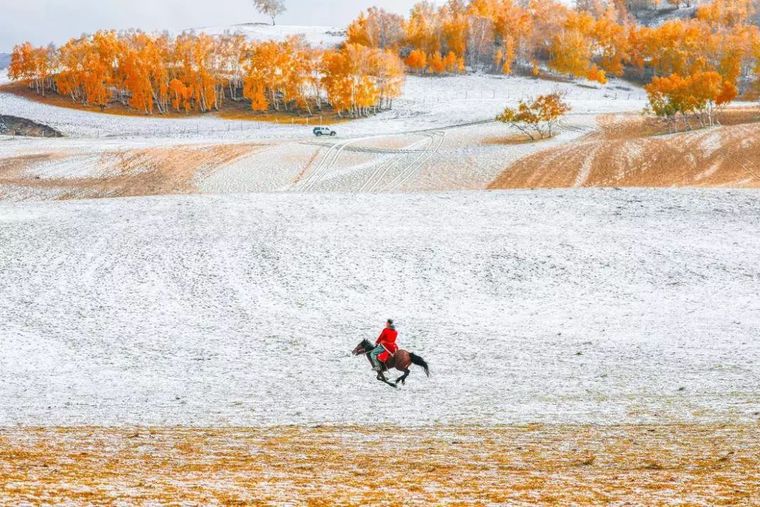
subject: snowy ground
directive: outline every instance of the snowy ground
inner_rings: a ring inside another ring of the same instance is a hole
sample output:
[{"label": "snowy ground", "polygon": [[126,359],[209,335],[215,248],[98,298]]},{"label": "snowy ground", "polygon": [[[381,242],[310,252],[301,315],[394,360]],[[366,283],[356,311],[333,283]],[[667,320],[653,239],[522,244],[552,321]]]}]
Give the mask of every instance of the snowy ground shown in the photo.
[{"label": "snowy ground", "polygon": [[[320,423],[481,424],[536,422],[757,422],[760,399],[760,296],[760,193],[752,191],[575,190],[571,191],[420,194],[331,194],[168,197],[0,205],[0,421],[0,425],[259,425]],[[398,319],[401,345],[427,358],[434,374],[429,380],[416,369],[406,387],[396,391],[375,381],[365,361],[348,353],[361,338],[373,338],[387,317]]]}]

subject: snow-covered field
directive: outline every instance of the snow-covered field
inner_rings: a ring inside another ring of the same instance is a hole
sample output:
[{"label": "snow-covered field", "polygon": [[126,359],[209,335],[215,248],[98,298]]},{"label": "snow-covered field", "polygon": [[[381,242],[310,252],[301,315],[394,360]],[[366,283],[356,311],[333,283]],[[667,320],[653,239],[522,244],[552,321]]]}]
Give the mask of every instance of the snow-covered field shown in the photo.
[{"label": "snow-covered field", "polygon": [[[245,196],[190,196],[0,205],[0,425],[259,425],[323,423],[482,424],[537,422],[756,422],[760,380],[760,192],[719,190],[576,190],[571,191],[416,194],[256,194]],[[388,316],[398,320],[401,345],[429,360],[433,374],[429,380],[416,368],[405,387],[396,391],[375,381],[365,360],[348,354],[361,338],[373,338]]]}]

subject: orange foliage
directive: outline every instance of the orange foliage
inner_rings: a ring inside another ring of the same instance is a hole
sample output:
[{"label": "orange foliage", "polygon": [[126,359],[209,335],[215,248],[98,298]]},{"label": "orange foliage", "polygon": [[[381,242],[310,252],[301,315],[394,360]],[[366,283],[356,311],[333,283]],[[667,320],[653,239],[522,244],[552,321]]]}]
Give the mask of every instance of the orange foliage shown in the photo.
[{"label": "orange foliage", "polygon": [[416,49],[411,52],[405,61],[406,65],[411,69],[417,72],[422,72],[427,66],[427,55],[422,49]]},{"label": "orange foliage", "polygon": [[[301,111],[309,113],[328,107],[355,115],[363,115],[391,105],[403,87],[403,64],[396,53],[351,43],[341,52],[312,49],[302,38],[294,37],[282,42],[249,42],[241,35],[210,36],[205,34],[184,33],[174,38],[164,35],[156,36],[138,32],[103,31],[69,41],[60,48],[34,48],[28,43],[17,46],[13,51],[10,74],[13,80],[26,80],[41,93],[49,91],[68,96],[75,102],[105,108],[110,103],[120,103],[146,114],[176,112],[205,112],[221,109],[225,100],[248,100],[254,111]],[[345,94],[326,84],[341,81],[351,84]],[[377,10],[370,9],[371,19],[393,18]],[[330,67],[325,65],[341,57],[345,65]]]},{"label": "orange foliage", "polygon": [[714,25],[730,27],[746,23],[749,18],[754,12],[755,8],[753,4],[753,0],[714,0],[708,4],[699,6],[696,13],[698,19]]},{"label": "orange foliage", "polygon": [[702,127],[714,125],[714,109],[728,103],[736,97],[737,91],[734,84],[725,80],[717,72],[710,71],[695,73],[685,77],[677,74],[673,74],[667,77],[656,77],[645,88],[649,97],[651,112],[665,119],[673,131],[678,130],[678,119],[681,118],[686,128],[691,129],[690,119],[696,119]]},{"label": "orange foliage", "polygon": [[[656,0],[578,0],[574,10],[555,0],[449,0],[439,6],[427,0],[417,3],[403,23],[403,38],[394,40],[393,48],[406,57],[405,61],[410,72],[440,74],[447,72],[463,72],[465,68],[510,74],[516,70],[537,75],[543,69],[605,83],[608,75],[621,76],[627,68],[651,69],[655,75],[688,74],[698,72],[715,71],[731,82],[748,78],[748,71],[760,71],[758,27],[749,25],[754,0],[716,0],[699,8],[697,19],[672,20],[655,27],[644,27],[635,24],[628,11],[655,7]],[[370,16],[363,13],[349,28],[349,42],[381,47],[372,34]],[[458,60],[456,65],[449,61],[450,54]],[[398,27],[398,19],[392,25]]]},{"label": "orange foliage", "polygon": [[607,79],[605,71],[599,68],[594,64],[588,71],[586,75],[587,80],[598,82],[602,84],[607,84]]},{"label": "orange foliage", "polygon": [[552,136],[554,128],[560,118],[571,110],[569,105],[563,101],[562,97],[559,93],[540,96],[531,101],[520,101],[516,109],[507,107],[495,120],[509,124],[520,131],[532,140],[541,139]]},{"label": "orange foliage", "polygon": [[402,16],[388,12],[381,8],[372,7],[366,13],[361,13],[359,17],[353,22],[349,26],[347,30],[347,43],[352,44],[358,44],[370,47],[377,47],[383,49],[394,48],[398,48],[404,36],[404,30],[403,26],[404,20]]},{"label": "orange foliage", "polygon": [[434,74],[442,74],[446,72],[446,67],[445,60],[439,52],[435,52],[430,60],[429,71]]},{"label": "orange foliage", "polygon": [[391,107],[393,99],[400,95],[403,82],[403,65],[394,53],[389,50],[385,51],[356,44],[347,44],[342,49],[325,53],[322,62],[324,73],[322,83],[326,90],[329,102],[339,114],[346,113],[353,117],[364,116],[385,107]]},{"label": "orange foliage", "polygon": [[36,48],[27,42],[15,47],[11,57],[8,75],[12,80],[28,80],[38,93],[44,94],[49,85],[52,76],[52,72],[55,62],[55,55],[53,49],[42,47]]}]

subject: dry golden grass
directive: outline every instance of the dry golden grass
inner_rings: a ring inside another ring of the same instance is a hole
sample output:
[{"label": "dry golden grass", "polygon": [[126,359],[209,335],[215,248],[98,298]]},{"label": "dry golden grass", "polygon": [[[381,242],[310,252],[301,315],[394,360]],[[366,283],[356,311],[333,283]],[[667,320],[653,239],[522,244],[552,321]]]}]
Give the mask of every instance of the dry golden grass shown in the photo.
[{"label": "dry golden grass", "polygon": [[66,159],[71,154],[54,152],[20,156],[0,159],[0,197],[4,186],[34,190],[57,190],[61,199],[68,199],[183,194],[195,192],[195,182],[198,177],[212,172],[240,158],[258,152],[263,146],[252,144],[206,145],[175,146],[104,152],[99,155],[98,165],[103,169],[103,175],[89,178],[59,177],[36,178],[25,172],[40,162]]},{"label": "dry golden grass", "polygon": [[492,136],[483,138],[480,145],[487,146],[501,146],[518,145],[536,143],[546,141],[551,138],[537,139],[531,139],[525,135],[521,134],[510,134],[512,135],[498,136]]},{"label": "dry golden grass", "polygon": [[[105,109],[98,106],[85,105],[80,103],[75,102],[69,97],[56,94],[51,94],[44,96],[39,95],[24,82],[19,81],[5,84],[0,87],[0,91],[13,94],[33,101],[53,106],[120,116],[130,116],[143,117],[148,116],[144,113],[125,106],[117,102],[109,104]],[[155,116],[165,118],[183,118],[200,114],[196,113],[190,115],[182,113],[169,112],[163,115],[156,114]]]},{"label": "dry golden grass", "polygon": [[503,171],[489,187],[493,189],[518,188],[611,187],[670,187],[674,186],[760,188],[760,111],[756,109],[734,109],[720,113],[721,126],[663,136],[665,127],[661,123],[636,115],[607,115],[599,117],[600,131],[575,142],[542,151],[519,160]]},{"label": "dry golden grass", "polygon": [[216,114],[219,117],[227,120],[246,121],[258,121],[279,124],[288,124],[306,126],[326,126],[342,124],[352,120],[348,118],[341,118],[337,114],[333,113],[316,114],[307,116],[289,113],[276,113],[272,112],[264,113],[257,113],[248,109],[243,110],[237,109],[231,110],[223,110]]},{"label": "dry golden grass", "polygon": [[417,429],[346,427],[235,429],[142,428],[136,429],[80,428],[8,428],[0,431],[0,503],[94,504],[227,505],[442,505],[538,505],[756,505],[760,496],[760,427],[754,425],[569,426],[532,425],[520,427],[437,426]]}]

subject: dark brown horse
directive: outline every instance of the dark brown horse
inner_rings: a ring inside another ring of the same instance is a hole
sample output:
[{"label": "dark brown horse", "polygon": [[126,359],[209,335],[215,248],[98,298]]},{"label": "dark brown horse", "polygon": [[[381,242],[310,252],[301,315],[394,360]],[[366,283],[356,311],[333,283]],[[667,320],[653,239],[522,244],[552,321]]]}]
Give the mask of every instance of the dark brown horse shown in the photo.
[{"label": "dark brown horse", "polygon": [[[403,385],[410,372],[409,367],[413,364],[417,365],[423,368],[427,376],[430,376],[428,365],[425,360],[415,354],[399,348],[386,363],[382,364],[382,370],[378,372],[377,379],[395,388],[400,381]],[[370,352],[376,347],[368,340],[363,340],[353,351],[354,356],[365,354],[372,367],[372,362],[370,358]],[[383,373],[394,368],[404,373],[402,376],[397,378],[395,382],[389,382]]]}]

